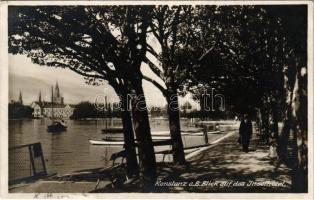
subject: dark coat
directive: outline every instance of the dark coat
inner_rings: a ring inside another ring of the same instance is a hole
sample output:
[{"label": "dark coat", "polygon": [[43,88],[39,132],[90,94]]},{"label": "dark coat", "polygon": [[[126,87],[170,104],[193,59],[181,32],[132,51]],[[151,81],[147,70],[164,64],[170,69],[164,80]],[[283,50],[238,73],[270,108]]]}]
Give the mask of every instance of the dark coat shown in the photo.
[{"label": "dark coat", "polygon": [[245,124],[244,120],[242,120],[240,126],[239,133],[241,137],[242,143],[249,143],[249,141],[252,135],[252,123],[249,119]]}]

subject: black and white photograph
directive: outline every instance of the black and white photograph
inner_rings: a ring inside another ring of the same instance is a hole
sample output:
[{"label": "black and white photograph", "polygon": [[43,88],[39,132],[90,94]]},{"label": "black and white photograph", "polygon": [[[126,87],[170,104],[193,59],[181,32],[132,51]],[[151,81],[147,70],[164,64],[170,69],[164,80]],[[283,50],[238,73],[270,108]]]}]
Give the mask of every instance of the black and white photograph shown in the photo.
[{"label": "black and white photograph", "polygon": [[83,1],[54,3],[27,1],[20,3],[8,1],[1,4],[1,34],[2,42],[1,83],[1,166],[7,170],[1,169],[7,196],[25,194],[32,198],[70,198],[67,194],[95,194],[98,198],[125,194],[124,199],[143,194],[161,198],[163,194],[183,195],[195,194],[187,197],[220,198],[217,194],[232,195],[242,194],[247,199],[254,193],[256,198],[263,198],[255,193],[261,193],[271,199],[302,199],[313,198],[313,31],[313,1],[261,2],[225,2],[161,1],[135,2],[125,1],[97,2]]}]

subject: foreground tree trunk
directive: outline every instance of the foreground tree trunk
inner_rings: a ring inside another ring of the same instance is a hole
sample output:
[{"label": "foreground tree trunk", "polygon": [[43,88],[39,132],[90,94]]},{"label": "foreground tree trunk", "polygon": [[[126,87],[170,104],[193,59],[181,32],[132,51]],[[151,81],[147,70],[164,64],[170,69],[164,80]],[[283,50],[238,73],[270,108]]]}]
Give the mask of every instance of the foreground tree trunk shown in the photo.
[{"label": "foreground tree trunk", "polygon": [[277,144],[278,136],[279,135],[278,132],[278,107],[277,103],[273,101],[271,104],[272,104],[271,115],[271,138],[272,142]]},{"label": "foreground tree trunk", "polygon": [[156,179],[156,161],[153,144],[151,134],[149,121],[145,98],[142,86],[142,80],[138,80],[134,85],[133,89],[131,90],[132,102],[131,100],[132,108],[133,125],[138,145],[139,161],[140,171],[140,175],[141,181],[144,187],[150,186],[155,183]]},{"label": "foreground tree trunk", "polygon": [[[307,192],[308,188],[308,181],[307,177],[308,173],[308,145],[307,140],[308,142],[307,135],[307,75],[301,73],[302,69],[297,72],[293,93],[292,109],[293,131],[294,138],[293,153],[294,157],[293,164],[292,187],[295,192]],[[302,68],[305,70],[307,68]]]},{"label": "foreground tree trunk", "polygon": [[178,101],[178,97],[177,93],[172,91],[171,93],[170,91],[166,98],[168,104],[167,106],[167,110],[169,118],[169,126],[172,143],[173,155],[173,162],[177,164],[184,164],[186,163],[183,144],[181,136],[180,115],[180,113]]},{"label": "foreground tree trunk", "polygon": [[295,77],[289,77],[288,68],[288,66],[284,66],[283,73],[284,77],[283,88],[283,96],[285,97],[284,102],[283,123],[283,127],[281,132],[279,136],[278,145],[278,155],[280,160],[286,163],[288,158],[288,149],[287,151],[288,145],[292,121],[291,120],[291,112],[292,94],[292,90],[290,84],[290,82],[294,82],[290,79]]},{"label": "foreground tree trunk", "polygon": [[127,94],[126,94],[121,97],[122,112],[121,113],[123,127],[124,139],[124,146],[126,154],[126,165],[127,163],[126,169],[128,176],[138,175],[139,171],[139,168],[137,160],[134,137],[134,134],[132,122],[131,113],[128,109],[128,105]]},{"label": "foreground tree trunk", "polygon": [[[282,132],[280,136],[279,143],[279,152],[278,152],[280,159],[292,167],[292,188],[294,192],[307,192],[308,188],[308,181],[307,177],[308,173],[308,161],[307,128],[307,83],[306,68],[300,68],[296,67],[297,71],[293,73],[288,74],[288,68],[289,67],[285,66],[284,71],[284,94],[285,92],[284,124]],[[288,144],[289,146],[289,138],[291,131],[293,136],[292,147],[292,158],[289,159]]]},{"label": "foreground tree trunk", "polygon": [[[279,138],[278,140],[279,135],[278,130],[278,123],[279,119],[278,112],[279,112],[278,107],[278,102],[277,102],[275,97],[273,95],[271,102],[271,120],[270,124],[271,124],[270,128],[270,132],[271,144],[275,151],[274,153],[277,154],[278,142]],[[275,95],[277,98],[276,92],[275,90]]]},{"label": "foreground tree trunk", "polygon": [[178,98],[178,96],[177,92],[172,88],[177,88],[175,87],[171,87],[171,84],[168,84],[166,89],[151,79],[146,77],[144,78],[154,84],[157,88],[159,88],[162,93],[166,99],[167,103],[167,111],[169,119],[169,128],[171,137],[173,153],[173,157],[174,163],[180,164],[184,164],[186,163],[185,158],[183,144],[181,136],[180,117]]},{"label": "foreground tree trunk", "polygon": [[270,125],[270,144],[269,155],[271,158],[275,158],[278,157],[278,119],[278,104],[274,96],[272,96],[271,103],[270,102],[271,106]]}]

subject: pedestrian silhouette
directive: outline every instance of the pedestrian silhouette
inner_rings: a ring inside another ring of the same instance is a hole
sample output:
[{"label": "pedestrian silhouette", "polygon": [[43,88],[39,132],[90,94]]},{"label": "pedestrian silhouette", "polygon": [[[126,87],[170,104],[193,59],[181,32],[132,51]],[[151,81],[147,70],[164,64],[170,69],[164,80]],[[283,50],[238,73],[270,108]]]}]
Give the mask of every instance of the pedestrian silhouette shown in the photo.
[{"label": "pedestrian silhouette", "polygon": [[243,119],[240,124],[239,132],[240,136],[240,142],[242,145],[242,149],[244,152],[248,152],[249,151],[249,147],[250,141],[252,134],[252,123],[248,115],[249,114],[245,114]]}]

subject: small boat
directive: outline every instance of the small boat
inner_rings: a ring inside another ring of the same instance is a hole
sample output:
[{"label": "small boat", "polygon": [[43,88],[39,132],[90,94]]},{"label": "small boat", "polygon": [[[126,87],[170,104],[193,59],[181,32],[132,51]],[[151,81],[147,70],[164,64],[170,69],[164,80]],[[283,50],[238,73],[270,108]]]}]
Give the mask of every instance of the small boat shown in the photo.
[{"label": "small boat", "polygon": [[165,136],[166,134],[166,136],[170,135],[170,131],[151,131],[151,135],[154,136]]},{"label": "small boat", "polygon": [[[115,141],[123,141],[124,137],[122,136],[108,136],[106,137],[102,140]],[[168,135],[152,135],[152,140],[166,140],[170,139],[170,135],[166,136]]]},{"label": "small boat", "polygon": [[150,119],[157,120],[165,120],[169,118],[160,116],[158,117],[154,117]]},{"label": "small boat", "polygon": [[53,94],[53,86],[51,89],[52,94],[51,92],[51,119],[55,121],[52,122],[52,124],[47,126],[47,132],[62,132],[66,130],[67,128],[67,127],[64,122],[63,120],[59,121],[54,120],[54,114],[53,106],[54,104],[53,99],[54,95]]},{"label": "small boat", "polygon": [[[89,143],[93,145],[99,145],[116,146],[123,146],[124,144],[123,137],[107,137],[103,139],[88,139]],[[170,136],[156,136],[151,138],[155,141],[162,141],[169,140],[170,138]]]},{"label": "small boat", "polygon": [[124,141],[124,137],[122,136],[105,136],[107,137],[103,138],[103,140],[112,141]]},{"label": "small boat", "polygon": [[171,139],[170,135],[168,136],[152,136],[152,140],[167,140]]},{"label": "small boat", "polygon": [[52,124],[47,126],[47,131],[50,132],[61,132],[66,130],[67,128],[67,126],[61,122],[57,121],[53,121],[53,123]]},{"label": "small boat", "polygon": [[[203,136],[204,134],[204,132],[195,132],[197,133],[192,133],[188,135],[190,136]],[[208,131],[207,134],[217,134],[221,133],[221,131]]]},{"label": "small boat", "polygon": [[[162,136],[170,136],[170,131],[168,130],[166,131],[152,131],[151,133],[152,137],[157,136],[155,137]],[[189,132],[181,131],[181,136],[184,135],[189,135],[192,133]]]},{"label": "small boat", "polygon": [[89,139],[90,144],[95,145],[101,145],[116,146],[120,146],[124,145],[124,141],[116,141],[112,140],[100,139]]}]

